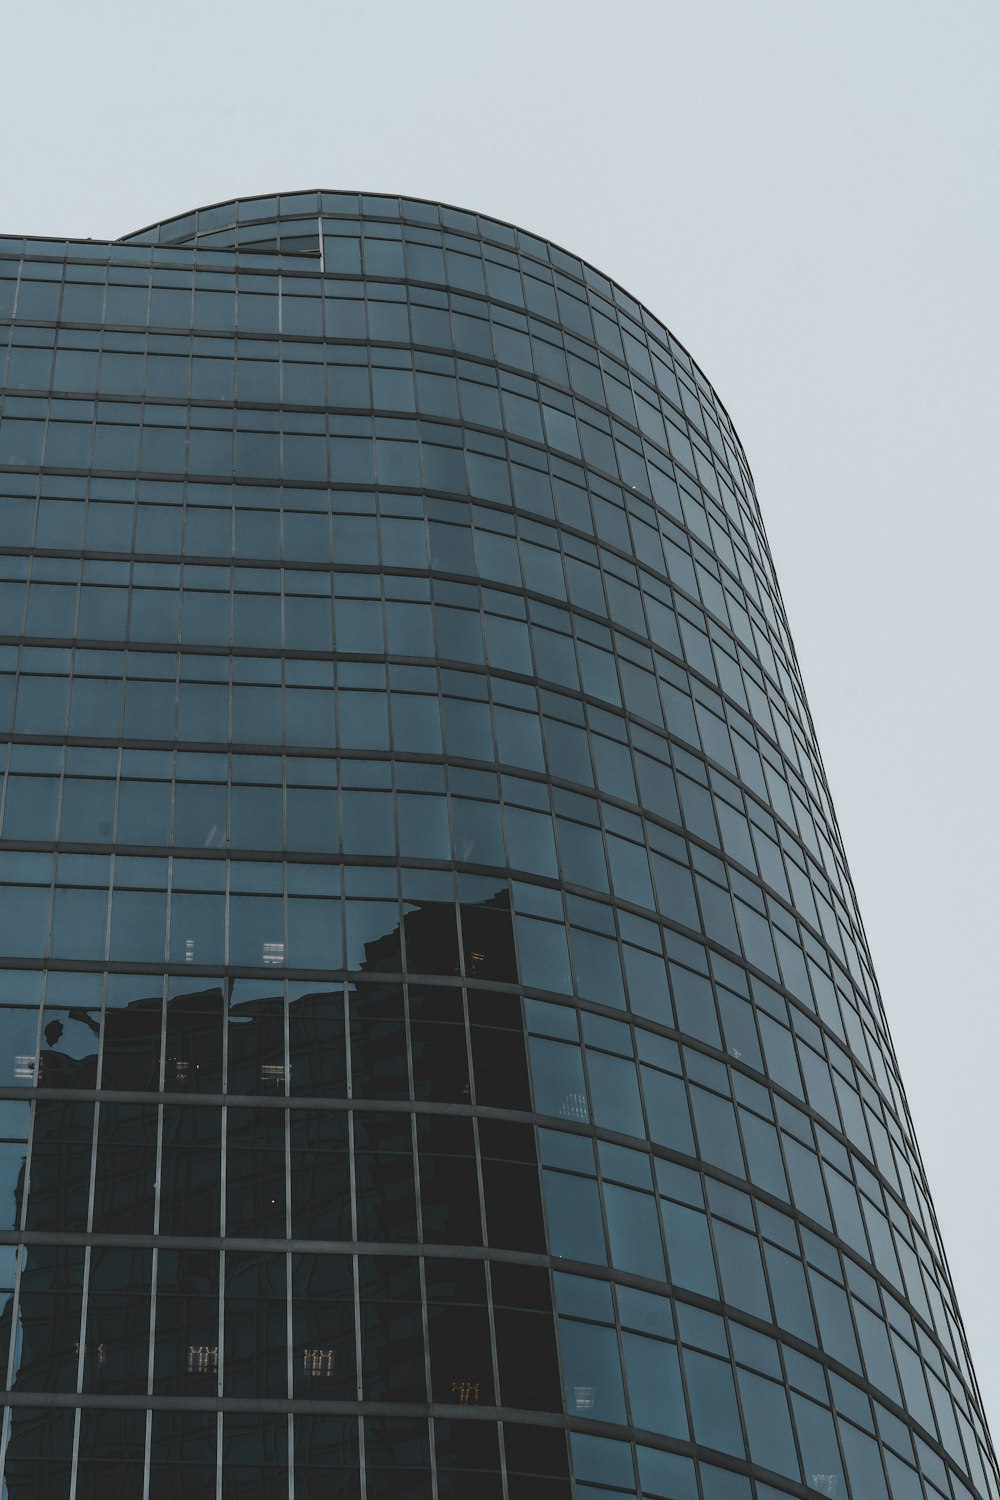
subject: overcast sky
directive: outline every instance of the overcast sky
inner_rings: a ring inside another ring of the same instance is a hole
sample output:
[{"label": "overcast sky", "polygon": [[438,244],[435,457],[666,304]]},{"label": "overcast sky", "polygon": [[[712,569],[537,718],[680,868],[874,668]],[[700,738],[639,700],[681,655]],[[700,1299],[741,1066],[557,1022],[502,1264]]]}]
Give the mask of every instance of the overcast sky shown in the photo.
[{"label": "overcast sky", "polygon": [[448,0],[282,1],[8,0],[4,13],[2,232],[111,238],[204,203],[267,191],[327,187],[428,196],[511,220],[586,257],[649,305],[691,350],[721,394],[748,451],[988,1412],[1000,1429],[1000,1300],[997,1296],[998,982],[990,945],[997,940],[997,583],[998,239],[1000,9],[993,0]]}]

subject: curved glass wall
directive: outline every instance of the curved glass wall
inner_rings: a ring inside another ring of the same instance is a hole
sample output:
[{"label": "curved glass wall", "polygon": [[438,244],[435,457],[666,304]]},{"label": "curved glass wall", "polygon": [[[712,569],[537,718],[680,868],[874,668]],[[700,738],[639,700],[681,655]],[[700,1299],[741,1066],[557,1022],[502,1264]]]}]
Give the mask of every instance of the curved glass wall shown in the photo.
[{"label": "curved glass wall", "polygon": [[743,451],[710,385],[665,328],[620,288],[560,249],[499,222],[416,200],[311,193],[222,204],[113,243],[0,240],[0,728],[3,738],[0,1078],[5,1481],[7,1497],[436,1500],[777,1500],[997,1500],[994,1461]]}]

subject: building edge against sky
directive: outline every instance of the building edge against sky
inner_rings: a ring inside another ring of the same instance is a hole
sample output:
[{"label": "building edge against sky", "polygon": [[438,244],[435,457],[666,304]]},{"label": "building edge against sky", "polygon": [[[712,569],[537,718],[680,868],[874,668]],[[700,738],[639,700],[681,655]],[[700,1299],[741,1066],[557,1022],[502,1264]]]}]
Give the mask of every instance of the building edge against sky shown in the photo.
[{"label": "building edge against sky", "polygon": [[709,383],[663,326],[624,291],[565,251],[501,222],[425,201],[315,191],[215,205],[112,242],[0,239],[0,721],[4,750],[1,1059],[4,1480],[8,1496],[315,1496],[774,1500],[775,1495],[997,1500],[996,1467],[743,450]]}]

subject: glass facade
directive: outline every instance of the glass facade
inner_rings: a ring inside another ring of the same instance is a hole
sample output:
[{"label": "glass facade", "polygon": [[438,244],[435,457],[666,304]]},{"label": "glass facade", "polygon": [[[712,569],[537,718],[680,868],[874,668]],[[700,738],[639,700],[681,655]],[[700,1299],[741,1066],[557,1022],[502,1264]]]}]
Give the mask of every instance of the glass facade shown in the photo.
[{"label": "glass facade", "polygon": [[620,288],[564,251],[500,222],[425,202],[331,192],[223,203],[112,243],[0,239],[0,768],[3,772],[0,1041],[0,1345],[5,1363],[2,1494],[8,1500],[611,1500],[778,1500],[999,1500],[995,1464],[743,450],[709,383],[661,323]]}]

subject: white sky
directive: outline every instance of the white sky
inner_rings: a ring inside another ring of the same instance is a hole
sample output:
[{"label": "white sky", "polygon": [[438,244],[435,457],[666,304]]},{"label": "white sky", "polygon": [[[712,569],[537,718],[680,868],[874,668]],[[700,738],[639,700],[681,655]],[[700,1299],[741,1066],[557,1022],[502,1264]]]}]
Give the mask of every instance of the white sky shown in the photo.
[{"label": "white sky", "polygon": [[172,0],[168,6],[113,0],[7,0],[4,11],[2,232],[111,238],[195,206],[241,195],[318,186],[428,196],[509,219],[586,257],[640,298],[689,346],[726,402],[750,458],[985,1399],[1000,1426],[1000,1300],[997,1296],[998,983],[988,948],[997,938],[997,491],[992,450],[997,415],[1000,8],[990,0],[469,0]]}]

